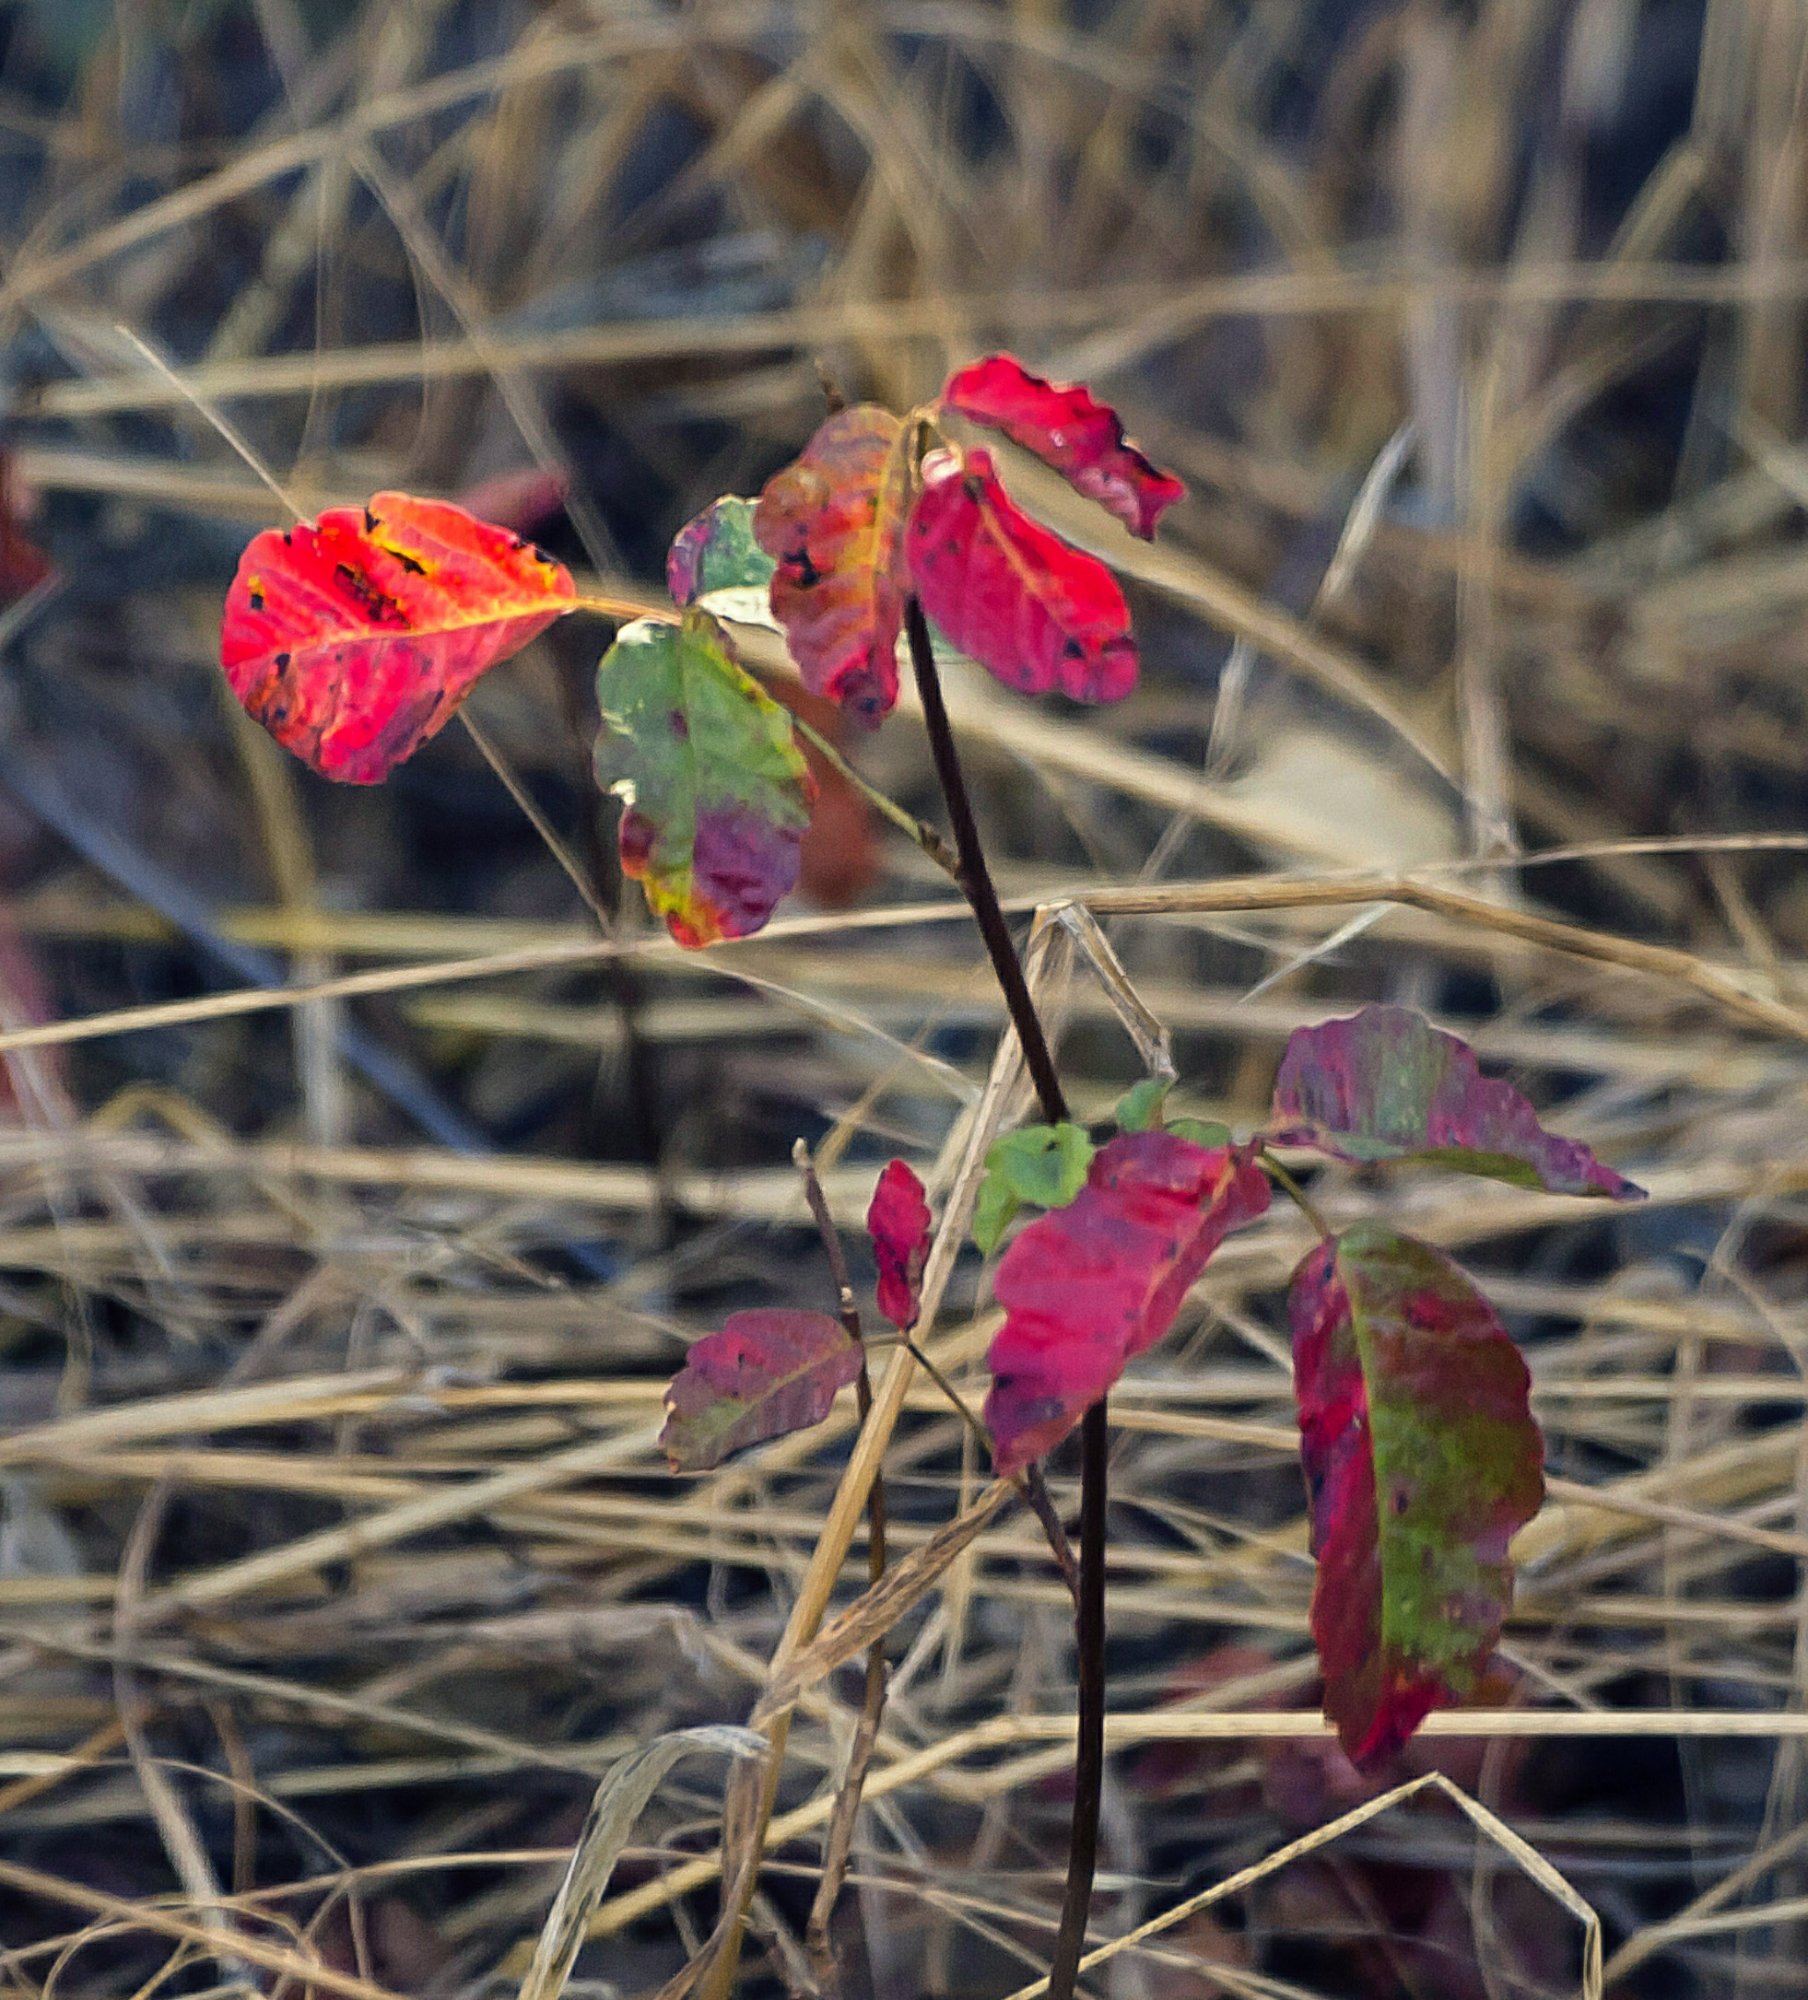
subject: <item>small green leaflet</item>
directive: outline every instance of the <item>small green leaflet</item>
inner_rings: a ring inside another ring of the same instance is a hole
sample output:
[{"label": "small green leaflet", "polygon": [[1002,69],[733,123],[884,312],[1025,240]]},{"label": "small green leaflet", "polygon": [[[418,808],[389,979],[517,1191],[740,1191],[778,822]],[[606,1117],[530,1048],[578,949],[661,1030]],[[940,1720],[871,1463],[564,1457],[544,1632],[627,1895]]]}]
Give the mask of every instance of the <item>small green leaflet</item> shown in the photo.
[{"label": "small green leaflet", "polygon": [[1117,1103],[1114,1115],[1119,1128],[1126,1132],[1140,1132],[1163,1129],[1163,1110],[1166,1099],[1173,1087],[1172,1079],[1146,1076],[1124,1094]]},{"label": "small green leaflet", "polygon": [[598,666],[597,694],[605,725],[595,752],[598,782],[624,799],[619,838],[623,873],[641,881],[649,904],[678,942],[690,948],[757,932],[797,879],[800,845],[816,790],[794,736],[792,718],[738,666],[714,617],[692,607],[680,627],[643,619],[624,627]]},{"label": "small green leaflet", "polygon": [[985,1177],[978,1192],[972,1226],[973,1239],[988,1256],[996,1249],[1006,1229],[1024,1204],[1051,1209],[1065,1206],[1079,1194],[1096,1149],[1083,1127],[1069,1123],[1025,1127],[999,1138],[987,1152]]}]

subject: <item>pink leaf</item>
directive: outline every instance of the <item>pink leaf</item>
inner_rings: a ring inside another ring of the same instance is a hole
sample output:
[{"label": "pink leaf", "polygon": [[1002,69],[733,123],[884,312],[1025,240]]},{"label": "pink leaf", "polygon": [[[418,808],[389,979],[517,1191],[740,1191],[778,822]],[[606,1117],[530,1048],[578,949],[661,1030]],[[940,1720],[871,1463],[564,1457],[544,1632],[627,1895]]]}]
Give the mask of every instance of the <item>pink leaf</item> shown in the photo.
[{"label": "pink leaf", "polygon": [[1625,1201],[1642,1199],[1644,1191],[1601,1163],[1587,1146],[1545,1131],[1527,1100],[1507,1083],[1483,1077],[1470,1046],[1405,1008],[1372,1005],[1353,1016],[1294,1031],[1275,1080],[1270,1143],[1307,1145],[1338,1159],[1359,1163],[1417,1158],[1521,1186]]},{"label": "pink leaf", "polygon": [[902,1333],[908,1333],[919,1317],[921,1277],[930,1247],[933,1218],[920,1179],[904,1160],[893,1159],[881,1173],[866,1219],[878,1270],[877,1298],[879,1310]]},{"label": "pink leaf", "polygon": [[1156,466],[1128,440],[1116,412],[1097,402],[1083,385],[1057,385],[1029,372],[1010,354],[996,354],[973,363],[952,375],[942,391],[945,408],[1003,433],[1060,472],[1077,491],[1100,504],[1143,539],[1152,539],[1162,511],[1185,496],[1182,481]]},{"label": "pink leaf", "polygon": [[834,414],[819,428],[799,458],[768,481],[753,514],[758,545],[778,564],[770,586],[770,609],[782,627],[807,689],[830,698],[871,726],[891,711],[898,693],[896,648],[903,621],[904,584],[900,548],[911,475],[911,433],[900,419],[876,405],[858,405]]},{"label": "pink leaf", "polygon": [[1508,1542],[1542,1502],[1542,1440],[1529,1412],[1526,1364],[1492,1309],[1464,1272],[1440,1251],[1368,1221],[1322,1244],[1295,1272],[1290,1299],[1295,1375],[1317,1576],[1310,1619],[1325,1678],[1325,1707],[1353,1764],[1370,1770],[1399,1750],[1431,1708],[1458,1705],[1475,1693],[1512,1597]]},{"label": "pink leaf", "polygon": [[1033,694],[1058,689],[1078,701],[1118,701],[1132,691],[1139,671],[1127,604],[1111,571],[1021,512],[997,480],[991,454],[978,448],[965,455],[939,450],[924,461],[922,487],[904,537],[911,573],[925,611],[948,639],[1008,685]]},{"label": "pink leaf", "polygon": [[837,1392],[858,1376],[862,1352],[837,1320],[816,1312],[754,1308],[731,1315],[720,1331],[696,1341],[666,1393],[667,1421],[659,1439],[674,1471],[709,1470],[740,1449],[816,1425],[827,1416]]},{"label": "pink leaf", "polygon": [[984,1412],[1000,1473],[1012,1473],[1051,1448],[1117,1380],[1128,1360],[1163,1337],[1193,1283],[1228,1232],[1258,1218],[1268,1208],[1269,1183],[1246,1149],[1203,1149],[1168,1132],[1123,1133],[1097,1151],[1080,1194],[1067,1206],[1041,1216],[1020,1233],[998,1265],[993,1290],[1007,1317],[987,1356],[994,1381]]}]

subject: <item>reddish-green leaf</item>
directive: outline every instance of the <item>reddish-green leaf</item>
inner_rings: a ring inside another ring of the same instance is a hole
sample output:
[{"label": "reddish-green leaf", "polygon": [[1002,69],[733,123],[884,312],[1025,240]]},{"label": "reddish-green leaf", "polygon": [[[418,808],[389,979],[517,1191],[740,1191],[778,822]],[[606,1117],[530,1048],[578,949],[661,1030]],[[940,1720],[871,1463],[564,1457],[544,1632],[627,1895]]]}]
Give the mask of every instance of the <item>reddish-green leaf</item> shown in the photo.
[{"label": "reddish-green leaf", "polygon": [[922,1182],[906,1162],[894,1158],[881,1173],[866,1219],[877,1268],[877,1300],[880,1312],[903,1334],[915,1325],[921,1309],[921,1281],[930,1246],[933,1220]]},{"label": "reddish-green leaf", "polygon": [[977,361],[951,375],[943,391],[944,406],[976,422],[999,431],[1058,470],[1077,491],[1099,503],[1140,537],[1151,540],[1162,512],[1185,495],[1181,480],[1157,467],[1127,439],[1119,417],[1081,385],[1058,385],[1029,372],[1012,355],[1000,353]]},{"label": "reddish-green leaf", "polygon": [[901,548],[911,476],[911,435],[901,420],[876,405],[857,405],[830,416],[798,458],[767,483],[752,518],[758,543],[776,561],[769,602],[807,687],[836,701],[869,726],[879,722],[894,707],[898,693],[897,650],[906,593]]},{"label": "reddish-green leaf", "polygon": [[857,1377],[862,1353],[837,1320],[816,1312],[755,1308],[730,1315],[721,1330],[696,1342],[666,1393],[667,1420],[659,1441],[675,1471],[697,1471],[712,1468],[736,1451],[813,1426],[827,1417],[837,1392]]},{"label": "reddish-green leaf", "polygon": [[774,560],[759,546],[754,529],[755,502],[738,496],[723,496],[686,524],[672,542],[667,558],[667,583],[672,600],[681,608],[706,599],[712,608],[721,609],[716,601],[722,593],[758,590],[763,598],[774,574]]},{"label": "reddish-green leaf", "polygon": [[1010,686],[1035,694],[1057,689],[1075,699],[1094,702],[1121,700],[1135,685],[1138,669],[1127,604],[1110,570],[1025,515],[1001,488],[990,453],[977,448],[966,454],[938,450],[923,462],[923,485],[905,533],[910,572],[924,609],[949,640]]},{"label": "reddish-green leaf", "polygon": [[1353,1763],[1370,1769],[1401,1748],[1430,1709],[1460,1704],[1474,1692],[1512,1597],[1509,1540],[1537,1511],[1543,1498],[1542,1441],[1528,1408],[1529,1375],[1520,1353],[1470,1278],[1443,1253],[1373,1221],[1321,1245],[1295,1272],[1290,1300],[1295,1376],[1317,1577],[1310,1619],[1325,1678],[1325,1709]]},{"label": "reddish-green leaf", "polygon": [[1470,1046],[1406,1008],[1372,1005],[1354,1016],[1296,1030],[1289,1039],[1275,1082],[1270,1142],[1304,1145],[1351,1163],[1414,1158],[1526,1187],[1623,1200],[1642,1199],[1643,1190],[1602,1164],[1587,1146],[1545,1131],[1525,1097],[1504,1082],[1483,1077]]},{"label": "reddish-green leaf", "polygon": [[1021,1232],[999,1264],[993,1290],[1007,1316],[987,1355],[994,1382],[984,1412],[1000,1473],[1013,1473],[1057,1443],[1118,1378],[1129,1359],[1163,1337],[1189,1290],[1228,1231],[1258,1218],[1268,1208],[1269,1182],[1245,1150],[1204,1150],[1167,1132],[1123,1133],[1097,1151],[1080,1194],[1067,1206],[1040,1217]]},{"label": "reddish-green leaf", "polygon": [[641,882],[649,904],[681,944],[694,947],[758,931],[797,879],[800,847],[814,791],[788,715],[735,662],[714,619],[692,608],[680,628],[644,619],[623,628],[599,665],[596,690],[605,725],[597,745],[597,778],[625,800],[619,835],[623,871]]},{"label": "reddish-green leaf", "polygon": [[225,601],[221,661],[234,692],[250,714],[316,772],[342,782],[375,783],[446,725],[482,674],[526,645],[575,604],[574,584],[567,570],[517,534],[489,525],[451,503],[382,492],[366,508],[327,509],[316,523],[263,532],[247,546]]}]

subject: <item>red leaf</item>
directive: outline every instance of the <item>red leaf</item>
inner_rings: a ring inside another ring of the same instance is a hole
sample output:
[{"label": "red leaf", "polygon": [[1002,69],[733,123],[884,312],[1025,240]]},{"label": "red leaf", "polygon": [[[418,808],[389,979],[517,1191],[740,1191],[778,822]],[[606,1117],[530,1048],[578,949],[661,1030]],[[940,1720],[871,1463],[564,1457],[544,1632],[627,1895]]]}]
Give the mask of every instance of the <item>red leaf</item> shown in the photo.
[{"label": "red leaf", "polygon": [[1125,598],[1109,570],[1021,512],[998,483],[990,453],[977,448],[968,454],[936,451],[923,464],[923,484],[905,534],[910,571],[926,613],[952,642],[1008,685],[1033,694],[1058,689],[1078,700],[1098,702],[1123,699],[1136,684],[1138,665]]},{"label": "red leaf", "polygon": [[245,550],[225,603],[221,660],[234,692],[250,714],[315,771],[342,782],[376,783],[445,725],[486,670],[519,650],[574,605],[574,586],[567,570],[520,537],[479,520],[452,504],[383,492],[364,509],[327,509],[316,523],[259,534]]},{"label": "red leaf", "polygon": [[1020,1233],[998,1265],[993,1291],[1007,1316],[987,1355],[994,1382],[984,1411],[1000,1473],[1013,1473],[1057,1443],[1117,1380],[1128,1360],[1163,1337],[1186,1294],[1227,1232],[1256,1219],[1268,1208],[1269,1182],[1245,1149],[1202,1149],[1167,1132],[1122,1134],[1098,1150],[1076,1200],[1037,1219]]},{"label": "red leaf", "polygon": [[53,574],[53,565],[19,525],[31,499],[9,453],[0,449],[0,606],[9,605],[26,595]]},{"label": "red leaf", "polygon": [[730,1315],[721,1330],[696,1342],[666,1393],[667,1420],[659,1440],[674,1470],[707,1470],[743,1448],[813,1426],[827,1417],[837,1392],[858,1376],[862,1352],[838,1321],[818,1312],[755,1308]]},{"label": "red leaf", "polygon": [[919,1317],[921,1278],[930,1247],[933,1220],[922,1182],[906,1162],[894,1158],[881,1173],[866,1219],[878,1270],[877,1298],[879,1310],[902,1333],[908,1333]]},{"label": "red leaf", "polygon": [[1290,1299],[1295,1375],[1317,1576],[1310,1619],[1325,1678],[1325,1707],[1353,1764],[1370,1770],[1402,1747],[1431,1708],[1457,1705],[1475,1693],[1511,1599],[1510,1538],[1537,1511],[1543,1498],[1542,1441],[1528,1407],[1529,1373],[1516,1346],[1469,1277],[1443,1253],[1372,1221],[1322,1244],[1295,1272]]},{"label": "red leaf", "polygon": [[900,548],[911,475],[911,434],[900,419],[876,405],[857,405],[834,414],[819,428],[800,457],[768,482],[754,512],[754,531],[760,546],[778,565],[770,587],[770,609],[783,628],[806,687],[843,705],[868,727],[880,721],[894,707],[899,689],[896,652],[906,590]]},{"label": "red leaf", "polygon": [[1643,1199],[1643,1190],[1602,1164],[1587,1146],[1545,1131],[1525,1097],[1504,1082],[1483,1077],[1470,1046],[1405,1008],[1372,1005],[1354,1016],[1296,1030],[1290,1038],[1274,1083],[1272,1143],[1307,1145],[1346,1162],[1421,1159],[1517,1185],[1579,1195],[1601,1195],[1621,1201]]},{"label": "red leaf", "polygon": [[1059,471],[1077,491],[1100,504],[1142,539],[1152,539],[1161,513],[1186,493],[1181,480],[1157,467],[1126,438],[1120,418],[1081,385],[1057,385],[1028,371],[1010,354],[996,354],[971,364],[950,377],[943,390],[944,406],[971,420],[997,430]]}]

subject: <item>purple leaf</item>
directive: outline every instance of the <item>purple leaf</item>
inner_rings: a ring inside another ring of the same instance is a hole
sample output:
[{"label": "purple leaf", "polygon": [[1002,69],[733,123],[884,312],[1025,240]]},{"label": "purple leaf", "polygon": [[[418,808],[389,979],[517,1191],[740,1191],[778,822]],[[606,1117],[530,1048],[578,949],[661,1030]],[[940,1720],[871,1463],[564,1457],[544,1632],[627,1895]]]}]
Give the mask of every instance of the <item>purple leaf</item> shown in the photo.
[{"label": "purple leaf", "polygon": [[696,1341],[666,1393],[667,1420],[660,1441],[674,1471],[707,1470],[745,1447],[811,1427],[826,1418],[837,1392],[858,1376],[862,1352],[837,1320],[816,1312],[754,1308],[731,1315],[720,1331]]},{"label": "purple leaf", "polygon": [[1602,1164],[1587,1146],[1545,1131],[1527,1100],[1508,1084],[1482,1076],[1470,1046],[1406,1008],[1372,1005],[1354,1016],[1294,1031],[1276,1076],[1268,1143],[1304,1145],[1349,1163],[1416,1158],[1525,1187],[1625,1201],[1642,1199],[1645,1191]]}]

